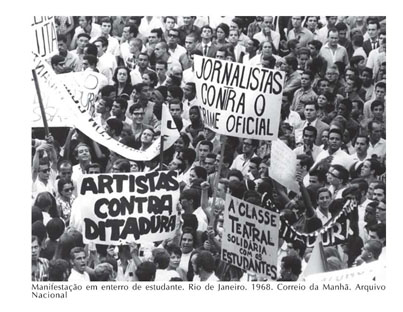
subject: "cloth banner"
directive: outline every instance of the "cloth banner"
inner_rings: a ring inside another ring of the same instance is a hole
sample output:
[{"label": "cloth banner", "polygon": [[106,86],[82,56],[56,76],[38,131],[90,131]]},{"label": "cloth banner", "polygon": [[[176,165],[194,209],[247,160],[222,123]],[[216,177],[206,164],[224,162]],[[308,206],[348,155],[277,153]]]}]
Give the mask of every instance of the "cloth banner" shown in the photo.
[{"label": "cloth banner", "polygon": [[58,51],[58,47],[56,27],[55,18],[54,16],[34,16],[32,22],[31,26],[33,39],[32,46],[32,51],[36,54],[44,58],[47,58],[57,53]]},{"label": "cloth banner", "polygon": [[272,280],[276,280],[278,275],[277,270],[277,257],[279,226],[279,214],[228,195],[226,197],[224,216],[224,228],[221,257],[223,261],[247,271],[251,271],[265,276]]},{"label": "cloth banner", "polygon": [[[75,97],[76,91],[71,88],[62,82],[44,59],[34,55],[34,67],[41,85],[46,85],[46,88],[51,89],[53,93],[57,95],[62,104],[55,115],[55,111],[50,111],[55,116],[65,116],[61,119],[69,125],[77,128],[93,140],[127,159],[143,161],[148,161],[160,154],[160,140],[157,138],[149,148],[145,151],[136,150],[117,141],[108,135],[103,127],[94,120],[90,115],[86,108],[83,106],[83,102]],[[172,117],[169,113],[164,120],[172,126],[173,121]],[[164,144],[164,150],[168,149],[173,144],[172,140]],[[168,127],[165,124],[161,129]],[[46,115],[48,111],[45,105]]]},{"label": "cloth banner", "polygon": [[307,248],[314,247],[316,238],[320,232],[322,235],[322,242],[324,247],[338,245],[346,242],[348,238],[351,233],[349,216],[352,211],[358,207],[352,200],[348,200],[345,204],[342,210],[330,223],[323,227],[319,230],[309,234],[301,233],[295,230],[293,226],[289,225],[287,221],[281,220],[280,233],[280,238],[282,238],[288,242],[292,242],[298,240],[302,241],[306,246]]},{"label": "cloth banner", "polygon": [[194,74],[196,86],[197,104],[200,108],[203,121],[205,125],[217,133],[225,135],[262,140],[272,140],[277,138],[280,118],[281,104],[285,72],[246,65],[233,62],[194,55]]},{"label": "cloth banner", "polygon": [[85,175],[80,184],[79,194],[73,204],[71,219],[71,225],[82,232],[85,244],[91,242],[98,244],[115,245],[132,242],[152,242],[174,237],[178,219],[177,204],[179,200],[179,184],[176,171],[157,171],[145,173],[93,174]]}]

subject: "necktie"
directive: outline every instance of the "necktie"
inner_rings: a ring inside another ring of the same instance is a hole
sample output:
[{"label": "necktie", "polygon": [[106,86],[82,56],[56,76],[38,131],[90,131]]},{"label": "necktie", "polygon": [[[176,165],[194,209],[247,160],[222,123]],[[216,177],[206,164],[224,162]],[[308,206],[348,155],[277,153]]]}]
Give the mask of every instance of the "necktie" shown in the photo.
[{"label": "necktie", "polygon": [[308,121],[307,126],[311,126],[311,122],[309,122]]},{"label": "necktie", "polygon": [[377,48],[377,41],[373,41],[372,44],[372,48],[375,49]]},{"label": "necktie", "polygon": [[206,44],[204,47],[204,56],[207,56],[208,47]]}]

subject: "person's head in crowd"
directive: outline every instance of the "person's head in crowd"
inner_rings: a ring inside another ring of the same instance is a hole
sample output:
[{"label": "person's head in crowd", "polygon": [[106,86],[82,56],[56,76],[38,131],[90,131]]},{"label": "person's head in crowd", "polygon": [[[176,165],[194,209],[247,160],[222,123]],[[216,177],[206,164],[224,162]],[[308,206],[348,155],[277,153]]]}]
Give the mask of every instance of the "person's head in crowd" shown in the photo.
[{"label": "person's head in crowd", "polygon": [[351,116],[354,120],[359,121],[360,121],[363,116],[363,109],[364,105],[363,101],[362,101],[358,99],[353,99],[352,102],[352,107]]},{"label": "person's head in crowd", "polygon": [[297,155],[297,166],[296,164],[297,171],[301,171],[302,176],[304,176],[308,173],[314,162],[311,156],[304,154],[301,154]]},{"label": "person's head in crowd", "polygon": [[189,118],[191,122],[192,125],[197,126],[200,124],[202,124],[202,122],[200,110],[198,106],[191,106],[189,110]]},{"label": "person's head in crowd", "polygon": [[136,59],[137,59],[143,48],[143,43],[141,39],[137,38],[132,38],[128,40],[129,44],[129,52],[134,55]]},{"label": "person's head in crowd", "polygon": [[102,57],[105,53],[107,51],[108,45],[108,40],[103,36],[99,36],[94,42],[94,44],[97,48],[97,57]]},{"label": "person's head in crowd", "polygon": [[242,144],[242,152],[247,158],[251,158],[252,156],[255,152],[258,146],[259,142],[258,140],[252,139],[243,139]]},{"label": "person's head in crowd", "polygon": [[139,125],[143,124],[144,116],[144,108],[140,103],[136,103],[129,108],[129,112],[132,117],[133,123],[137,125]]},{"label": "person's head in crowd", "polygon": [[170,103],[180,104],[182,103],[183,95],[183,91],[180,87],[173,85],[171,86],[169,86],[167,90],[167,101],[170,105]]},{"label": "person's head in crowd", "polygon": [[373,200],[378,202],[382,202],[386,203],[386,186],[384,182],[379,181],[374,185],[373,196]]},{"label": "person's head in crowd", "polygon": [[297,57],[299,69],[304,70],[306,69],[306,64],[307,62],[310,58],[310,52],[309,48],[305,47],[301,47],[297,49]]},{"label": "person's head in crowd", "polygon": [[38,221],[40,220],[36,221],[32,224],[32,229],[31,233],[32,235],[37,237],[38,241],[38,245],[39,244],[41,248],[45,247],[45,242],[48,236],[47,233],[46,228],[42,221]]},{"label": "person's head in crowd", "polygon": [[328,211],[331,200],[332,195],[328,188],[324,187],[321,187],[317,192],[317,202],[320,210],[323,211]]},{"label": "person's head in crowd", "polygon": [[229,190],[229,194],[230,194],[235,197],[241,199],[243,198],[243,194],[245,193],[246,189],[245,183],[239,181],[235,179],[231,179],[233,180],[230,180],[228,188]]},{"label": "person's head in crowd", "polygon": [[341,100],[337,108],[337,114],[342,116],[348,120],[352,110],[352,102],[347,98],[342,100]]},{"label": "person's head in crowd", "polygon": [[138,27],[135,25],[131,25],[127,24],[123,27],[122,34],[122,40],[123,42],[126,41],[128,42],[131,38],[133,38],[137,37],[138,33]]},{"label": "person's head in crowd", "polygon": [[287,281],[297,281],[299,276],[302,271],[301,270],[301,260],[296,256],[286,256],[281,259],[280,279],[278,280]]},{"label": "person's head in crowd", "polygon": [[385,203],[381,201],[382,202],[378,202],[378,205],[376,213],[376,218],[378,223],[381,223],[386,225],[386,205]]},{"label": "person's head in crowd", "polygon": [[318,24],[319,17],[317,16],[307,16],[306,20],[305,21],[305,27],[306,27],[312,32],[316,32]]},{"label": "person's head in crowd", "polygon": [[372,119],[382,121],[385,109],[385,105],[384,102],[378,100],[374,100],[371,104],[371,111],[373,115],[374,118]]},{"label": "person's head in crowd", "polygon": [[150,88],[154,89],[158,83],[158,78],[156,73],[152,71],[148,71],[144,73],[143,72],[142,78],[144,83],[148,85]]},{"label": "person's head in crowd", "polygon": [[114,100],[116,97],[116,89],[114,86],[110,85],[105,85],[107,86],[102,87],[99,92],[98,98],[105,99],[103,98],[107,98],[112,101],[111,108],[112,110],[112,105]]},{"label": "person's head in crowd", "polygon": [[243,177],[242,172],[236,169],[231,169],[228,173],[228,180],[231,181],[236,181],[241,182],[243,181]]},{"label": "person's head in crowd", "polygon": [[360,173],[360,177],[363,178],[368,179],[369,181],[377,179],[376,178],[376,177],[383,173],[382,166],[380,162],[375,158],[371,158],[365,160],[362,165]]},{"label": "person's head in crowd", "polygon": [[74,155],[77,160],[78,160],[80,164],[86,164],[91,162],[91,155],[90,150],[87,144],[83,143],[79,143],[75,148],[74,151]]},{"label": "person's head in crowd", "polygon": [[234,47],[238,44],[239,38],[239,30],[235,29],[230,29],[229,34],[228,40],[230,44]]},{"label": "person's head in crowd", "polygon": [[117,138],[120,136],[123,129],[123,122],[120,120],[116,118],[110,118],[106,120],[105,130],[110,137],[118,139]]},{"label": "person's head in crowd", "polygon": [[162,41],[162,42],[157,43],[155,47],[154,52],[157,61],[161,60],[166,62],[169,56],[168,51],[168,46],[166,42]]},{"label": "person's head in crowd", "polygon": [[329,147],[328,145],[329,153],[329,154],[333,154],[335,152],[340,148],[342,144],[342,140],[343,136],[341,131],[338,129],[331,129],[329,132],[328,137],[328,141]]},{"label": "person's head in crowd", "polygon": [[382,125],[380,121],[372,120],[368,123],[368,129],[371,142],[374,145],[380,141],[382,137]]},{"label": "person's head in crowd", "polygon": [[110,281],[114,281],[114,272],[113,267],[110,263],[104,262],[105,263],[101,263],[95,266],[94,271],[94,273],[96,281],[103,281],[105,282]]},{"label": "person's head in crowd", "polygon": [[124,85],[125,84],[131,85],[130,69],[128,67],[124,66],[120,66],[116,68],[113,76],[112,79],[115,83],[116,84]]},{"label": "person's head in crowd", "polygon": [[313,147],[317,134],[317,130],[315,127],[311,126],[306,126],[303,130],[303,143],[311,148]]},{"label": "person's head in crowd", "polygon": [[130,164],[129,160],[120,158],[115,160],[111,169],[111,173],[125,173],[130,172],[131,165]]},{"label": "person's head in crowd", "polygon": [[168,31],[174,28],[176,23],[176,18],[173,16],[168,16],[164,17],[165,30],[166,29]]},{"label": "person's head in crowd", "polygon": [[182,158],[186,165],[186,168],[190,168],[195,160],[196,158],[196,153],[194,149],[193,148],[185,147],[187,148],[183,148],[180,152],[180,157]]},{"label": "person's head in crowd", "polygon": [[260,206],[261,204],[261,196],[257,191],[253,190],[246,190],[243,195],[243,200],[254,205],[256,205]]},{"label": "person's head in crowd", "polygon": [[362,85],[362,82],[360,78],[358,77],[354,77],[354,78],[346,80],[346,87],[345,89],[346,93],[355,93],[359,91]]},{"label": "person's head in crowd", "polygon": [[262,160],[260,157],[256,156],[257,157],[252,157],[250,160],[249,167],[249,171],[251,175],[252,175],[254,179],[257,179],[259,177],[259,173],[258,169],[260,164]]},{"label": "person's head in crowd", "polygon": [[381,242],[384,247],[386,244],[386,225],[383,223],[378,223],[368,227],[368,232],[370,239],[377,240]]},{"label": "person's head in crowd", "polygon": [[54,257],[54,259],[64,259],[70,261],[70,251],[71,251],[73,247],[84,247],[83,238],[81,233],[76,230],[71,229],[67,229],[60,237],[57,245]]},{"label": "person's head in crowd", "polygon": [[262,57],[262,61],[261,63],[263,68],[272,69],[274,69],[276,62],[276,58],[275,60],[274,56],[269,56],[265,55]]},{"label": "person's head in crowd", "polygon": [[353,80],[358,77],[359,77],[359,70],[353,67],[349,66],[350,67],[346,67],[344,73],[344,78],[347,80]]},{"label": "person's head in crowd", "polygon": [[105,17],[101,18],[100,22],[102,35],[106,37],[107,38],[111,32],[112,30],[112,22],[110,17]]},{"label": "person's head in crowd", "polygon": [[85,168],[87,174],[97,174],[101,173],[101,167],[99,163],[91,163],[86,166],[86,170]]},{"label": "person's head in crowd", "polygon": [[362,249],[361,255],[355,261],[357,264],[368,263],[378,260],[379,257],[382,251],[383,246],[381,242],[378,240],[369,239],[371,240],[366,241]]},{"label": "person's head in crowd", "polygon": [[[127,124],[128,123],[123,123],[122,132],[121,130],[120,139],[122,143],[122,140],[126,138],[127,140],[131,140],[133,135],[133,131],[131,125]],[[125,144],[127,145],[126,142]]]},{"label": "person's head in crowd", "polygon": [[96,112],[103,115],[106,114],[110,114],[111,110],[112,110],[113,100],[107,97],[101,97],[96,103]]},{"label": "person's head in crowd", "polygon": [[304,105],[304,113],[303,111],[306,120],[309,122],[313,122],[317,117],[317,112],[319,108],[317,103],[313,102],[314,103],[309,103],[309,102]]},{"label": "person's head in crowd", "polygon": [[297,39],[292,39],[287,41],[287,47],[290,52],[289,56],[296,57],[297,55],[297,51],[299,47],[299,40]]},{"label": "person's head in crowd", "polygon": [[81,51],[82,52],[84,48],[89,42],[89,41],[91,38],[89,34],[85,33],[80,33],[77,37],[76,43],[77,45],[77,49]]},{"label": "person's head in crowd", "polygon": [[157,269],[164,270],[168,268],[170,260],[170,256],[168,252],[168,251],[163,248],[156,248],[152,250],[153,257],[153,261],[156,266]]},{"label": "person's head in crowd", "polygon": [[168,245],[167,248],[167,250],[169,254],[169,261],[168,270],[176,270],[179,266],[181,259],[182,255],[182,251],[179,246],[173,245]]},{"label": "person's head in crowd", "polygon": [[213,256],[210,251],[204,250],[197,255],[195,262],[195,274],[199,275],[201,280],[201,281],[205,281],[211,274],[214,274],[215,266],[215,261]]},{"label": "person's head in crowd", "polygon": [[359,204],[363,203],[366,199],[367,194],[368,190],[368,183],[365,179],[359,178],[355,178],[350,181],[350,185],[353,186],[357,186],[359,190],[360,194],[359,199]]},{"label": "person's head in crowd", "polygon": [[250,58],[254,56],[257,52],[259,48],[260,42],[256,39],[248,39],[246,47],[246,52],[249,53]]},{"label": "person's head in crowd", "polygon": [[49,263],[49,281],[67,281],[70,274],[70,267],[68,261],[67,261],[63,259],[54,259],[56,260],[51,260]]},{"label": "person's head in crowd", "polygon": [[363,156],[367,155],[367,151],[369,147],[369,140],[368,136],[364,135],[358,135],[355,140],[354,148],[355,148],[357,155],[362,156]]},{"label": "person's head in crowd", "polygon": [[98,57],[98,50],[97,46],[93,43],[87,43],[84,48],[84,56],[89,55],[96,57]]},{"label": "person's head in crowd", "polygon": [[228,54],[228,50],[225,46],[221,47],[216,51],[215,58],[218,59],[222,60],[226,60],[227,54]]},{"label": "person's head in crowd", "polygon": [[70,254],[70,262],[73,269],[82,274],[83,274],[86,268],[86,261],[87,255],[84,248],[82,247],[75,247],[71,249]]},{"label": "person's head in crowd", "polygon": [[161,29],[162,28],[152,28],[148,36],[148,42],[149,46],[153,46],[154,48],[155,44],[156,44],[161,41],[163,33]]},{"label": "person's head in crowd", "polygon": [[140,264],[135,271],[135,274],[138,280],[141,281],[154,281],[156,272],[156,266],[153,262],[147,261],[145,261]]},{"label": "person's head in crowd", "polygon": [[269,176],[269,172],[268,172],[270,163],[270,159],[269,156],[265,156],[262,160],[262,161],[259,165],[258,169],[260,178],[265,178]]},{"label": "person's head in crowd", "polygon": [[196,38],[194,33],[191,33],[187,35],[185,39],[185,49],[186,49],[188,54],[190,54],[195,48],[197,43]]},{"label": "person's head in crowd", "polygon": [[368,182],[368,188],[367,197],[369,200],[373,200],[373,192],[375,187],[378,183],[378,181],[372,181]]},{"label": "person's head in crowd", "polygon": [[380,28],[380,24],[377,18],[368,18],[367,21],[367,33],[371,41],[375,41],[377,39],[379,32]]},{"label": "person's head in crowd", "polygon": [[51,57],[51,65],[53,69],[56,74],[61,74],[67,72],[67,69],[65,65],[65,57],[57,54]]},{"label": "person's head in crowd", "polygon": [[188,148],[190,143],[190,141],[189,136],[184,133],[181,133],[178,139],[176,140],[174,144],[175,152],[178,153],[184,148]]},{"label": "person's head in crowd", "polygon": [[147,128],[143,130],[140,137],[142,149],[146,149],[150,146],[151,146],[153,142],[156,135],[156,134],[153,129]]},{"label": "person's head in crowd", "polygon": [[349,173],[347,169],[342,166],[337,164],[334,164],[329,168],[327,178],[330,185],[334,186],[336,190],[341,186],[346,184],[348,181],[349,177]]},{"label": "person's head in crowd", "polygon": [[320,78],[317,83],[316,92],[317,90],[318,95],[322,94],[329,93],[330,88],[330,83],[328,79],[326,78]]},{"label": "person's head in crowd", "polygon": [[215,172],[216,156],[218,156],[214,153],[208,153],[205,158],[204,163],[204,167],[206,170],[208,175]]},{"label": "person's head in crowd", "polygon": [[144,168],[144,162],[140,161],[129,160],[130,166],[130,172],[143,172]]},{"label": "person's head in crowd", "polygon": [[336,83],[338,81],[340,73],[339,68],[336,66],[338,65],[330,65],[332,66],[328,66],[326,70],[325,77],[329,82],[332,85]]},{"label": "person's head in crowd", "polygon": [[274,46],[272,42],[268,41],[262,41],[260,45],[260,50],[262,57],[265,56],[272,56],[274,51]]},{"label": "person's head in crowd", "polygon": [[86,70],[88,68],[92,70],[93,71],[97,71],[96,67],[98,62],[98,61],[97,57],[90,54],[83,56],[82,66],[83,70]]},{"label": "person's head in crowd", "polygon": [[357,56],[353,56],[350,60],[350,68],[352,68],[359,71],[360,73],[365,68],[366,64],[366,60],[364,56],[360,55],[355,55]]},{"label": "person's head in crowd", "polygon": [[176,157],[177,158],[173,158],[171,162],[169,163],[168,167],[169,171],[171,171],[178,170],[180,174],[181,173],[184,172],[185,168],[186,168],[185,165],[184,161],[180,158]]},{"label": "person's head in crowd", "polygon": [[339,32],[336,27],[332,28],[328,31],[328,43],[329,47],[333,48],[337,47],[339,40]]},{"label": "person's head in crowd", "polygon": [[155,103],[155,106],[160,106],[160,108],[165,101],[167,92],[165,86],[161,86],[156,89],[153,90],[151,94],[151,101]]},{"label": "person's head in crowd", "polygon": [[49,239],[55,241],[60,238],[60,236],[64,233],[65,227],[65,225],[63,221],[59,218],[53,218],[49,220],[46,225],[46,231],[48,235]]},{"label": "person's head in crowd", "polygon": [[137,62],[137,63],[139,67],[142,71],[146,70],[149,64],[149,57],[147,53],[142,52],[138,55]]},{"label": "person's head in crowd", "polygon": [[188,227],[184,227],[182,231],[182,233],[180,243],[182,254],[188,254],[193,251],[194,247],[197,245],[196,238],[196,234],[194,229]]},{"label": "person's head in crowd", "polygon": [[50,162],[48,158],[46,157],[42,158],[41,157],[39,161],[38,176],[38,180],[46,184],[48,183],[50,176],[51,169],[50,166]]},{"label": "person's head in crowd", "polygon": [[63,34],[59,34],[57,35],[57,39],[59,54],[61,56],[66,57],[67,55],[68,50],[67,45],[67,37]]},{"label": "person's head in crowd", "polygon": [[337,29],[339,36],[339,43],[341,42],[345,42],[346,38],[347,40],[347,36],[348,26],[343,22],[338,22],[335,26],[336,30]]},{"label": "person's head in crowd", "polygon": [[178,29],[173,28],[173,29],[168,30],[168,42],[167,42],[170,49],[175,49],[177,46],[179,42],[179,33]]},{"label": "person's head in crowd", "polygon": [[196,179],[201,179],[204,181],[208,180],[207,179],[207,171],[205,168],[198,166],[194,166],[190,171],[189,180],[191,185],[193,184]]},{"label": "person's head in crowd", "polygon": [[38,261],[41,249],[41,245],[42,243],[36,235],[32,235],[31,246],[31,255],[32,263],[36,263]]},{"label": "person's head in crowd", "polygon": [[201,29],[201,38],[204,43],[209,43],[213,37],[213,29],[208,25],[204,25]]},{"label": "person's head in crowd", "polygon": [[55,198],[50,192],[42,192],[37,195],[37,196],[33,205],[41,209],[41,211],[47,213],[52,217],[59,217]]},{"label": "person's head in crowd", "polygon": [[194,99],[196,95],[196,87],[194,82],[187,82],[183,89],[184,100],[185,99],[189,101],[190,101]]},{"label": "person's head in crowd", "polygon": [[364,221],[369,226],[377,223],[377,219],[376,216],[378,204],[376,201],[368,203],[368,204],[365,209],[364,220]]},{"label": "person's head in crowd", "polygon": [[287,255],[290,256],[295,256],[301,259],[303,258],[306,248],[305,244],[300,240],[297,239],[290,243],[287,243]]},{"label": "person's head in crowd", "polygon": [[180,202],[182,206],[182,207],[186,213],[191,213],[195,210],[200,206],[200,191],[196,189],[192,188],[183,191],[180,195]]},{"label": "person's head in crowd", "polygon": [[320,50],[322,46],[322,42],[318,40],[313,40],[307,43],[309,44],[307,45],[310,51],[311,56],[312,58],[316,58],[319,54]]},{"label": "person's head in crowd", "polygon": [[206,140],[202,140],[199,144],[198,148],[199,160],[203,164],[208,153],[211,153],[213,149],[213,143],[210,141]]},{"label": "person's head in crowd", "polygon": [[57,185],[58,189],[58,192],[62,198],[66,199],[70,199],[72,195],[74,190],[74,186],[72,181],[69,179],[60,178],[58,181]]},{"label": "person's head in crowd", "polygon": [[128,105],[127,100],[119,97],[115,99],[113,103],[111,112],[113,116],[114,116],[120,119],[125,117],[125,115]]},{"label": "person's head in crowd", "polygon": [[216,35],[218,42],[223,42],[228,38],[230,29],[228,25],[224,23],[220,23],[216,28]]},{"label": "person's head in crowd", "polygon": [[316,169],[309,171],[310,176],[309,177],[309,185],[313,187],[318,188],[323,187],[326,183],[327,182],[326,173],[325,171],[317,169]]},{"label": "person's head in crowd", "polygon": [[34,205],[31,210],[31,224],[32,224],[37,221],[39,221],[43,222],[43,215],[42,210],[38,207]]}]

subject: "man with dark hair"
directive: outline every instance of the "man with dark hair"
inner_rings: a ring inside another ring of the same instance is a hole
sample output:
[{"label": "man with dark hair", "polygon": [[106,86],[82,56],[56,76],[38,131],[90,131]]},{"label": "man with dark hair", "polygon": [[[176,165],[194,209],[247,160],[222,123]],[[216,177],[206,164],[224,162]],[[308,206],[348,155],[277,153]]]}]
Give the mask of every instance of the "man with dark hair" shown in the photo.
[{"label": "man with dark hair", "polygon": [[194,166],[198,166],[205,167],[205,162],[204,164],[207,155],[212,152],[213,148],[213,143],[207,140],[202,140],[198,145],[197,153],[198,155],[198,162],[197,160],[194,164]]},{"label": "man with dark hair", "polygon": [[314,79],[313,73],[308,71],[304,71],[301,75],[301,88],[295,91],[291,107],[291,110],[295,111],[302,116],[304,109],[304,105],[310,103],[317,103],[317,94],[313,91],[312,87],[312,83]]},{"label": "man with dark hair", "polygon": [[322,134],[325,130],[329,129],[329,125],[328,125],[322,121],[317,118],[318,104],[315,102],[307,102],[309,103],[305,103],[303,112],[305,119],[305,121],[300,128],[295,131],[295,139],[297,143],[301,142],[303,139],[302,133],[304,128],[308,126],[312,126],[316,128],[317,132],[317,134],[315,138],[315,144],[319,146],[321,145],[321,138]]},{"label": "man with dark hair", "polygon": [[375,86],[375,92],[374,90],[375,95],[375,99],[372,99],[366,102],[365,102],[363,110],[364,116],[365,119],[368,120],[372,119],[374,117],[372,112],[371,111],[371,105],[375,100],[378,101],[382,102],[386,106],[385,98],[386,94],[386,83],[383,81],[379,81]]},{"label": "man with dark hair", "polygon": [[318,37],[317,40],[321,41],[322,44],[325,44],[327,40],[329,31],[333,28],[334,28],[337,22],[337,16],[326,16],[326,18],[327,24],[320,29],[319,29],[318,33]]},{"label": "man with dark hair", "polygon": [[283,93],[291,94],[293,95],[296,90],[301,87],[301,77],[300,72],[299,74],[297,70],[298,66],[298,62],[296,58],[297,57],[295,57],[289,56],[285,57],[285,69],[286,75],[284,84]]},{"label": "man with dark hair", "polygon": [[185,45],[186,37],[190,35],[191,33],[194,37],[195,41],[199,39],[201,33],[201,29],[198,26],[194,25],[195,19],[196,21],[196,16],[183,16],[183,25],[178,28],[179,34],[179,42],[181,45]]},{"label": "man with dark hair", "polygon": [[120,119],[116,118],[109,118],[106,122],[105,130],[109,136],[118,141],[120,140],[120,136],[123,128],[123,123]]},{"label": "man with dark hair", "polygon": [[194,281],[203,281],[210,282],[219,281],[219,278],[214,274],[215,266],[215,261],[213,256],[210,251],[204,250],[199,253],[196,257],[195,264],[195,271],[194,273],[196,274],[193,280]]},{"label": "man with dark hair", "polygon": [[141,263],[137,268],[135,272],[135,273],[137,277],[138,281],[153,281],[155,280],[156,270],[157,269],[155,264],[149,261],[148,261]]},{"label": "man with dark hair", "polygon": [[106,38],[108,42],[108,45],[107,52],[116,57],[116,61],[120,54],[119,45],[119,40],[114,37],[110,35],[112,30],[112,22],[110,17],[104,17],[103,19],[102,17],[100,24],[101,24],[101,28],[102,36]]},{"label": "man with dark hair", "polygon": [[351,42],[347,37],[348,30],[348,26],[343,22],[338,22],[335,27],[338,31],[339,35],[339,40],[338,42],[341,46],[345,47],[348,55],[348,56],[350,60],[354,52],[353,46]]},{"label": "man with dark hair", "polygon": [[58,35],[57,38],[59,55],[63,57],[64,57],[64,71],[65,73],[73,71],[76,69],[78,61],[78,56],[75,54],[69,51],[67,45],[67,39],[65,35]]},{"label": "man with dark hair", "polygon": [[77,36],[77,48],[69,52],[77,57],[77,61],[74,70],[76,72],[82,71],[82,62],[84,54],[84,50],[85,46],[90,42],[88,41],[92,38],[86,33],[82,33]]},{"label": "man with dark hair", "polygon": [[330,165],[337,164],[341,165],[348,170],[349,170],[352,164],[353,164],[353,160],[351,156],[342,150],[341,150],[343,134],[339,129],[335,128],[330,129],[328,142],[329,142],[328,150],[322,151],[318,156],[312,170],[317,169],[319,166],[327,169]]},{"label": "man with dark hair", "polygon": [[301,270],[301,260],[295,255],[293,256],[286,256],[282,258],[281,262],[280,277],[277,281],[297,281],[299,276],[302,271]]},{"label": "man with dark hair", "polygon": [[337,199],[342,198],[342,194],[347,185],[347,184],[349,177],[349,173],[347,169],[340,165],[334,164],[329,169],[327,178],[330,185],[329,190],[332,194],[332,199]]},{"label": "man with dark hair", "polygon": [[72,268],[71,273],[68,279],[69,282],[89,282],[90,278],[87,272],[86,271],[86,260],[87,256],[85,251],[84,248],[80,247],[74,247],[70,252],[70,260]]},{"label": "man with dark hair", "polygon": [[56,260],[51,260],[49,264],[49,281],[57,281],[64,282],[68,280],[68,277],[70,273],[70,268],[69,264],[66,260],[62,259],[54,259]]},{"label": "man with dark hair", "polygon": [[117,66],[117,62],[115,57],[107,51],[108,45],[108,40],[104,37],[100,36],[97,40],[93,41],[97,48],[97,53],[98,61],[97,68],[101,74],[103,74],[108,80],[108,84],[113,84],[113,75],[115,70]]},{"label": "man with dark hair", "polygon": [[79,26],[75,29],[75,33],[73,38],[71,42],[71,49],[74,49],[75,47],[78,36],[79,35],[83,33],[88,34],[90,37],[89,41],[92,43],[93,42],[100,36],[102,35],[101,26],[93,22],[93,17],[91,16],[79,16],[78,21]]},{"label": "man with dark hair", "polygon": [[182,67],[183,71],[189,68],[191,68],[192,64],[190,59],[190,55],[192,51],[196,48],[196,39],[194,34],[187,34],[184,42],[186,53],[184,53],[179,57],[179,61]]},{"label": "man with dark hair", "polygon": [[196,104],[196,86],[194,82],[187,82],[183,88],[184,93],[183,108],[183,118],[189,121],[189,111],[190,107]]},{"label": "man with dark hair", "polygon": [[370,140],[370,144],[369,146],[368,153],[370,156],[375,155],[378,157],[378,160],[383,160],[386,155],[386,140],[382,138],[383,131],[382,127],[382,123],[378,121],[373,120],[368,123],[368,128]]},{"label": "man with dark hair", "polygon": [[342,62],[346,67],[349,63],[349,60],[346,48],[342,46],[338,43],[339,39],[339,34],[337,28],[333,28],[329,30],[328,37],[328,42],[323,45],[320,51],[320,55],[326,60],[328,68],[333,65],[337,62]]},{"label": "man with dark hair", "polygon": [[361,253],[356,259],[354,262],[353,266],[356,266],[376,261],[379,257],[382,251],[382,247],[383,247],[382,243],[378,240],[370,239],[365,243]]},{"label": "man with dark hair", "polygon": [[304,27],[302,27],[302,16],[292,16],[291,20],[292,26],[292,27],[288,32],[288,40],[297,39],[298,39],[300,48],[301,47],[303,47],[307,46],[308,42],[312,41],[314,39],[313,35],[311,31]]},{"label": "man with dark hair", "polygon": [[126,115],[126,111],[128,106],[128,102],[125,99],[121,98],[117,97],[119,98],[116,98],[112,105],[112,109],[111,112],[113,117],[118,119],[122,122],[124,122],[130,125],[132,124],[132,122]]},{"label": "man with dark hair", "polygon": [[249,172],[249,168],[250,158],[258,156],[255,154],[258,146],[259,141],[258,140],[250,139],[246,139],[244,138],[242,142],[242,154],[238,155],[234,160],[230,168],[231,169],[236,169],[242,172],[243,176],[247,176]]},{"label": "man with dark hair", "polygon": [[303,130],[303,140],[302,144],[295,148],[294,151],[296,155],[305,154],[311,157],[315,161],[320,152],[322,152],[322,148],[315,144],[315,142],[317,135],[317,130],[315,127],[311,126],[306,126]]},{"label": "man with dark hair", "polygon": [[[260,44],[261,43],[265,41],[271,41],[278,52],[280,40],[280,34],[277,32],[272,28],[273,24],[273,16],[264,16],[260,28],[261,26],[261,31],[253,35],[253,39],[254,39],[258,40]],[[248,45],[248,40],[247,43]]]},{"label": "man with dark hair", "polygon": [[196,45],[195,49],[200,51],[202,52],[204,56],[213,57],[215,56],[216,52],[218,49],[212,42],[213,30],[210,26],[206,25],[201,28],[201,41],[200,43]]},{"label": "man with dark hair", "polygon": [[[132,56],[130,49],[130,45],[129,44],[132,38],[136,38],[138,34],[138,29],[136,25],[130,25],[126,24],[123,28],[122,35],[119,48],[119,56],[121,59],[121,63],[119,64],[123,65],[127,65],[126,62],[127,59]],[[123,64],[122,63],[123,60]]]},{"label": "man with dark hair", "polygon": [[111,117],[111,113],[113,102],[113,100],[109,98],[105,97],[101,97],[96,103],[96,113],[97,113],[94,119],[99,124],[105,127],[106,125],[106,121]]},{"label": "man with dark hair", "polygon": [[174,28],[168,31],[168,41],[167,41],[169,49],[169,53],[172,59],[178,62],[181,55],[186,53],[186,49],[182,46],[178,44],[180,40],[179,35],[179,30]]},{"label": "man with dark hair", "polygon": [[38,237],[34,235],[32,237],[31,249],[32,255],[31,278],[32,276],[31,281],[46,281],[48,280],[49,268],[49,262],[47,259],[39,257],[41,249]]},{"label": "man with dark hair", "polygon": [[380,26],[379,21],[375,18],[369,18],[367,21],[367,32],[369,39],[365,40],[363,44],[363,48],[367,55],[369,55],[371,51],[377,49],[380,45],[380,43],[378,39],[378,35],[380,30]]}]

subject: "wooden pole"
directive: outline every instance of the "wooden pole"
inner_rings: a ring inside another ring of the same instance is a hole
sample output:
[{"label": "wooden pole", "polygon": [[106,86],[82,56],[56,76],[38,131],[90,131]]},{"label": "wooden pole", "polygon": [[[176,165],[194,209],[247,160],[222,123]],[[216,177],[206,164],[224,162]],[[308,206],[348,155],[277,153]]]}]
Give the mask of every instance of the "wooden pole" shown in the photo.
[{"label": "wooden pole", "polygon": [[[223,162],[224,153],[227,136],[223,135],[222,136],[221,145],[220,160],[217,172],[217,174],[214,181],[213,192],[213,197],[212,208],[214,212],[214,208],[216,200],[218,185],[222,168]],[[209,224],[210,226],[214,226],[214,218],[211,219],[213,220],[209,220]]]},{"label": "wooden pole", "polygon": [[160,141],[161,139],[160,144],[160,170],[164,169],[163,168],[163,159],[164,159],[163,155],[164,147],[164,136],[161,132]]},{"label": "wooden pole", "polygon": [[42,100],[40,89],[37,76],[35,71],[33,68],[32,72],[36,90],[40,107],[42,117],[44,125],[45,133],[45,137],[48,137],[49,135],[49,130],[45,111]]}]

